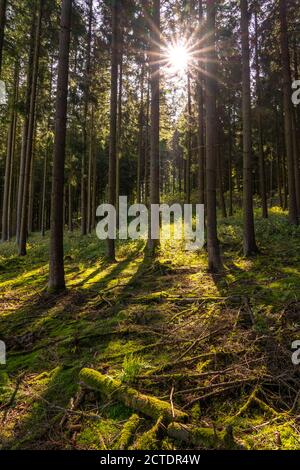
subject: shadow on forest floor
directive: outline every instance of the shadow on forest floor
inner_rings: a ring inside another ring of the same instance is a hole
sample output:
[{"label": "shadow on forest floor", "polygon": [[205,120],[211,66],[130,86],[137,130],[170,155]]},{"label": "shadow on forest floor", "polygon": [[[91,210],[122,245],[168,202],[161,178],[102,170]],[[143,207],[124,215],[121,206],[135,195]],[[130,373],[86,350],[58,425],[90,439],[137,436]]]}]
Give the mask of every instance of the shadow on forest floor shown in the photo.
[{"label": "shadow on forest floor", "polygon": [[[165,243],[157,260],[153,262],[145,256],[142,242],[119,245],[118,264],[105,264],[103,248],[93,236],[83,240],[75,234],[66,240],[66,268],[69,292],[56,298],[43,292],[47,275],[47,240],[33,239],[29,257],[20,261],[13,274],[14,247],[10,246],[6,253],[0,249],[0,265],[4,274],[0,279],[2,310],[0,317],[0,336],[7,342],[8,356],[7,367],[0,370],[1,379],[0,418],[3,424],[0,435],[3,448],[108,449],[118,445],[118,435],[132,412],[119,402],[103,400],[94,392],[83,392],[78,383],[78,370],[87,366],[116,377],[134,372],[130,384],[140,390],[168,401],[174,386],[174,404],[188,411],[192,422],[222,430],[226,424],[233,424],[238,442],[249,448],[276,448],[273,432],[280,430],[283,448],[299,448],[298,429],[295,421],[298,371],[291,363],[290,343],[299,335],[299,322],[294,320],[299,308],[297,294],[300,288],[299,261],[299,230],[290,228],[281,214],[274,213],[268,221],[257,220],[257,228],[261,254],[247,261],[240,253],[241,222],[237,217],[222,221],[220,229],[225,269],[223,275],[213,276],[206,272],[206,253],[186,253],[179,244]],[[178,448],[179,444],[164,438],[156,443],[157,448]],[[146,418],[140,432],[147,431],[152,424]]]}]

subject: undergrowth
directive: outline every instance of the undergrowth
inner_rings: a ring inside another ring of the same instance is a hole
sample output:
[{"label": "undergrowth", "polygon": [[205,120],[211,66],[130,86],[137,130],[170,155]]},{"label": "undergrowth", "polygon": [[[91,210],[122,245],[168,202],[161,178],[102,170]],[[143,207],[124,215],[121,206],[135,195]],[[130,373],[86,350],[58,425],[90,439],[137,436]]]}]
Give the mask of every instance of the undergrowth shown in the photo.
[{"label": "undergrowth", "polygon": [[[143,241],[118,243],[118,264],[108,264],[105,259],[105,245],[93,235],[83,238],[76,232],[65,236],[65,263],[68,292],[57,297],[47,293],[49,236],[34,234],[30,237],[27,258],[18,257],[14,241],[0,245],[0,339],[5,341],[7,348],[7,365],[0,367],[0,448],[61,449],[107,449],[118,448],[123,428],[132,416],[132,411],[113,399],[104,401],[97,393],[82,389],[77,376],[82,367],[90,367],[119,379],[143,392],[168,401],[172,390],[174,405],[187,411],[194,426],[212,428],[222,433],[227,425],[232,426],[236,441],[246,449],[299,449],[299,369],[291,363],[291,342],[299,338],[300,288],[300,228],[290,226],[283,212],[275,207],[266,221],[256,216],[257,236],[260,252],[256,258],[244,259],[241,248],[242,230],[241,214],[220,221],[219,233],[225,272],[215,276],[208,273],[206,251],[187,252],[181,242],[163,242],[157,261],[151,262],[145,255]],[[133,417],[132,448],[148,446],[163,449],[182,448],[183,444],[165,436],[151,419]]]}]

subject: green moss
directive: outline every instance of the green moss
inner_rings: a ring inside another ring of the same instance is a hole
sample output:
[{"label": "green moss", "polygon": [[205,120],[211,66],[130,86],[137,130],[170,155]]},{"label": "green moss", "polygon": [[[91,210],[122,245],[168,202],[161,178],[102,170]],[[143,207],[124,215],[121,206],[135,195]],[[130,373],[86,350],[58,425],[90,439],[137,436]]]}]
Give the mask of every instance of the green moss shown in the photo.
[{"label": "green moss", "polygon": [[118,450],[126,450],[133,441],[138,427],[141,421],[141,419],[137,414],[133,414],[123,427],[117,445],[114,447]]},{"label": "green moss", "polygon": [[[173,412],[170,404],[152,396],[144,395],[132,388],[123,385],[120,381],[104,375],[94,370],[85,368],[81,370],[79,376],[81,381],[86,385],[98,391],[105,397],[112,397],[122,402],[127,406],[139,411],[148,416],[157,419],[161,416],[167,421],[173,420]],[[184,421],[187,419],[187,415],[176,408],[174,410],[174,419]]]},{"label": "green moss", "polygon": [[[261,254],[248,261],[241,255],[242,219],[240,210],[235,216],[219,222],[219,235],[226,269],[222,278],[213,278],[206,272],[207,256],[205,250],[198,253],[185,252],[183,244],[163,240],[157,263],[143,259],[143,242],[122,242],[117,245],[118,264],[108,265],[104,262],[105,245],[93,235],[81,239],[79,232],[65,233],[65,263],[68,294],[56,297],[44,295],[48,275],[49,233],[44,239],[37,234],[30,236],[27,257],[19,258],[15,241],[0,245],[0,291],[4,301],[0,316],[0,339],[8,338],[8,360],[0,393],[2,404],[10,399],[20,372],[26,372],[14,403],[18,412],[10,414],[0,436],[10,449],[15,446],[30,448],[48,440],[46,425],[50,425],[61,441],[61,445],[66,445],[70,438],[67,425],[60,429],[59,424],[64,413],[54,406],[69,407],[77,392],[79,370],[87,363],[105,373],[115,376],[122,370],[126,380],[121,385],[133,382],[138,375],[148,375],[142,366],[143,362],[155,365],[155,374],[173,375],[176,393],[195,385],[192,376],[185,385],[187,374],[226,368],[238,359],[237,347],[241,338],[239,325],[227,336],[225,345],[205,342],[202,361],[176,365],[178,350],[176,339],[193,328],[185,324],[195,315],[196,326],[199,313],[210,324],[224,318],[224,304],[216,299],[222,297],[245,296],[249,298],[256,322],[253,332],[274,333],[274,340],[282,341],[282,330],[278,329],[280,314],[288,304],[296,300],[300,287],[299,263],[300,259],[300,228],[288,225],[285,213],[278,209],[271,209],[269,221],[256,217],[256,230]],[[276,413],[276,406],[260,404],[255,400],[239,414],[250,393],[247,383],[239,395],[217,397],[200,409],[196,405],[189,413],[195,427],[199,426],[200,418],[207,423],[215,421],[218,429],[233,423],[236,439],[250,449],[276,449],[274,434],[279,429],[283,449],[300,448],[292,416]],[[132,407],[118,401],[113,394],[100,405],[100,412],[106,427],[98,434],[99,442],[94,442],[92,437],[94,426],[81,418],[82,432],[86,431],[85,448],[103,448],[115,445],[122,428],[120,421],[128,420],[132,412]],[[154,379],[151,375],[139,383],[150,395],[162,397],[168,403],[172,381]],[[204,309],[197,303],[187,306],[187,313],[177,318],[174,323],[169,321],[183,306],[174,298],[180,293],[183,297],[196,296],[206,298]],[[95,406],[93,394],[82,405],[84,412]],[[238,302],[228,301],[229,315],[239,308]],[[159,447],[174,446],[174,441],[169,438],[159,442]],[[32,332],[32,340],[27,344],[22,341],[22,336]],[[185,404],[190,397],[174,395]],[[187,360],[202,351],[190,351]],[[218,432],[218,438],[225,441],[225,432]],[[152,346],[162,338],[167,339],[157,347]],[[256,351],[263,353],[263,344]],[[130,332],[121,334],[127,327]],[[180,328],[173,334],[173,327]]]},{"label": "green moss", "polygon": [[103,421],[86,425],[76,438],[76,442],[80,449],[95,450],[106,450],[111,448],[111,444],[114,439],[117,435],[119,431],[119,429],[115,421],[109,420],[103,420]]},{"label": "green moss", "polygon": [[152,428],[141,435],[136,442],[133,447],[134,450],[145,450],[149,451],[154,450],[159,450],[160,442],[159,437],[159,433],[160,427],[163,417],[159,417],[157,421],[153,427]]},{"label": "green moss", "polygon": [[185,444],[189,444],[202,449],[209,449],[224,448],[225,446],[224,441],[216,435],[213,429],[207,428],[201,428],[193,427],[177,423],[171,423],[168,428],[168,436],[178,441],[184,442]]}]

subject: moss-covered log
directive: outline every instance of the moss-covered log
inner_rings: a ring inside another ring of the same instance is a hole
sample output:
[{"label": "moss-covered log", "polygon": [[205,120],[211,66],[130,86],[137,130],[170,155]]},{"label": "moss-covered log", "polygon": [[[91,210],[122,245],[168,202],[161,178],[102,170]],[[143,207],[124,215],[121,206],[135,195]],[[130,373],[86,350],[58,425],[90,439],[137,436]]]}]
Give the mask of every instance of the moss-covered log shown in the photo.
[{"label": "moss-covered log", "polygon": [[132,450],[158,450],[159,448],[159,438],[158,433],[159,435],[160,426],[162,421],[162,417],[160,417],[156,422],[152,428],[143,434],[141,435],[132,448]]},{"label": "moss-covered log", "polygon": [[152,396],[142,394],[138,391],[123,384],[118,380],[102,374],[92,369],[85,368],[81,370],[79,376],[81,381],[87,386],[98,391],[105,397],[112,397],[123,403],[130,408],[140,412],[147,416],[157,420],[161,415],[164,421],[168,422],[175,421],[185,422],[189,418],[187,414],[175,408],[173,410],[170,404]]},{"label": "moss-covered log", "polygon": [[116,449],[119,450],[126,450],[131,444],[133,442],[135,433],[141,421],[141,419],[137,414],[133,414],[125,424],[121,432]]},{"label": "moss-covered log", "polygon": [[204,428],[188,426],[183,424],[174,422],[169,425],[167,431],[169,437],[201,449],[230,449],[237,448],[233,438],[232,431],[229,436],[229,434],[227,430],[220,435],[216,433],[214,429],[208,428]]}]

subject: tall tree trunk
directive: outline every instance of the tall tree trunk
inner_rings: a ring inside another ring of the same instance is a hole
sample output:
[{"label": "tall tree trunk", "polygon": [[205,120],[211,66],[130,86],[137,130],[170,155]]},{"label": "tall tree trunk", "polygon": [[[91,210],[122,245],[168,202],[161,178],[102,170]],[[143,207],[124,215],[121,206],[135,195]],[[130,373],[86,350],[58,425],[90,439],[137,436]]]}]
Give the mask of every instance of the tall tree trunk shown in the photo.
[{"label": "tall tree trunk", "polygon": [[67,113],[68,82],[69,64],[70,35],[72,7],[72,0],[62,0],[61,19],[61,26],[59,40],[59,54],[56,103],[55,130],[54,154],[52,180],[51,223],[50,258],[49,289],[57,292],[65,289],[64,266],[63,231],[63,221],[64,203],[63,199],[64,193],[64,171],[65,155],[66,135]]},{"label": "tall tree trunk", "polygon": [[92,30],[93,6],[93,0],[89,0],[89,21],[88,28],[87,47],[86,56],[85,85],[84,108],[83,136],[83,150],[82,157],[81,180],[81,235],[86,235],[87,231],[87,190],[89,190],[87,187],[87,164],[89,152],[88,139],[88,116],[90,93],[91,67],[91,52]]},{"label": "tall tree trunk", "polygon": [[120,162],[122,155],[122,117],[123,85],[123,23],[122,18],[119,24],[119,49],[118,53],[119,61],[119,73],[118,96],[118,102],[117,109],[118,107],[117,116],[117,146],[116,169],[116,205],[117,223],[117,227],[119,222],[119,207],[120,185]]},{"label": "tall tree trunk", "polygon": [[217,233],[216,187],[217,165],[216,142],[216,79],[216,59],[215,38],[216,0],[207,0],[207,29],[206,78],[206,174],[207,196],[207,234],[208,266],[210,272],[217,272],[222,268],[222,264]]},{"label": "tall tree trunk", "polygon": [[232,162],[233,140],[233,132],[231,127],[235,125],[234,121],[232,124],[231,114],[231,110],[230,108],[229,117],[229,130],[228,151],[228,170],[229,192],[229,216],[233,216],[233,186],[232,167]]},{"label": "tall tree trunk", "polygon": [[21,226],[22,208],[23,202],[24,186],[25,174],[26,154],[28,134],[30,106],[32,86],[33,69],[35,36],[34,34],[36,22],[36,11],[32,16],[32,21],[30,33],[30,42],[28,58],[27,80],[26,91],[26,96],[24,114],[25,115],[24,119],[22,139],[22,143],[20,159],[20,172],[18,188],[17,205],[17,212],[16,235],[17,243],[19,243]]},{"label": "tall tree trunk", "polygon": [[249,21],[248,0],[241,0],[240,4],[241,10],[241,25],[242,47],[242,97],[243,132],[243,202],[244,228],[243,247],[245,256],[251,256],[257,252],[255,237],[253,206],[252,170],[252,150],[251,127],[251,104],[250,81],[250,64],[249,41]]},{"label": "tall tree trunk", "polygon": [[221,130],[220,122],[219,124],[219,136],[218,141],[219,143],[217,151],[217,170],[218,174],[219,196],[222,217],[225,218],[227,217],[227,212],[225,198],[224,191],[223,170],[223,161],[221,153],[221,149],[225,147],[223,143],[224,139],[223,133]]},{"label": "tall tree trunk", "polygon": [[92,189],[92,207],[91,212],[92,210],[91,217],[91,226],[92,230],[94,230],[96,226],[96,204],[97,190],[96,192],[97,184],[97,164],[95,147],[93,152],[92,171],[93,184]]},{"label": "tall tree trunk", "polygon": [[[202,54],[200,54],[199,61],[198,84],[198,146],[199,148],[198,153],[199,173],[198,177],[199,197],[199,203],[204,205],[205,201],[205,153],[204,130],[204,92],[203,88],[204,84],[202,69],[203,69]],[[200,33],[203,34],[203,29],[202,25],[203,19],[203,1],[199,0],[198,5],[199,17],[200,29]],[[200,36],[200,40],[202,39]]]},{"label": "tall tree trunk", "polygon": [[88,233],[91,233],[92,223],[92,190],[94,182],[93,181],[93,165],[94,143],[94,108],[92,104],[91,114],[90,131],[89,144],[89,148],[88,171],[88,177],[87,210],[87,229]]},{"label": "tall tree trunk", "polygon": [[296,190],[294,169],[295,171],[293,148],[293,127],[291,95],[291,80],[290,61],[287,26],[287,9],[286,0],[279,0],[279,7],[281,31],[280,32],[281,56],[283,87],[284,124],[285,134],[285,142],[287,162],[288,178],[288,188],[289,196],[288,200],[289,214],[289,220],[291,224],[297,225],[298,223],[297,207]]},{"label": "tall tree trunk", "polygon": [[150,130],[150,78],[148,77],[146,105],[146,114],[145,131],[145,135],[144,158],[144,195],[145,203],[148,204],[149,200],[150,166],[149,150]]},{"label": "tall tree trunk", "polygon": [[42,200],[41,219],[41,234],[44,238],[45,234],[45,213],[46,197],[46,193],[47,173],[47,152],[46,150],[44,157],[43,179],[42,196]]},{"label": "tall tree trunk", "polygon": [[2,68],[2,60],[3,50],[4,38],[4,34],[6,19],[6,14],[7,0],[0,0],[0,76],[1,78]]},{"label": "tall tree trunk", "polygon": [[[116,205],[116,182],[117,148],[117,117],[118,95],[118,49],[119,27],[118,29],[120,1],[119,0],[115,0],[112,5],[112,34],[111,57],[111,86],[110,109],[110,130],[109,153],[109,204],[115,207]],[[108,238],[107,241],[107,257],[111,262],[115,262],[115,240]]]},{"label": "tall tree trunk", "polygon": [[72,191],[72,186],[71,182],[69,182],[68,187],[68,228],[69,232],[73,232],[73,210]]},{"label": "tall tree trunk", "polygon": [[265,162],[264,150],[263,143],[262,113],[261,108],[262,105],[261,100],[262,96],[261,91],[260,70],[259,57],[258,34],[258,28],[257,11],[255,11],[255,57],[256,79],[257,102],[258,108],[258,123],[259,145],[259,174],[260,192],[262,207],[262,214],[263,218],[268,218],[267,194],[266,189]]},{"label": "tall tree trunk", "polygon": [[[33,157],[31,160],[30,174],[29,185],[29,190],[28,211],[27,232],[28,235],[32,233],[33,229],[33,213],[34,207],[33,209],[34,185],[34,176]],[[34,140],[35,142],[35,138],[34,136]]]},{"label": "tall tree trunk", "polygon": [[143,62],[141,73],[141,85],[140,83],[141,89],[140,109],[139,116],[139,124],[138,147],[138,154],[137,177],[137,203],[141,204],[141,199],[142,199],[141,195],[143,176],[144,151],[144,143],[143,138],[144,140],[144,64]]},{"label": "tall tree trunk", "polygon": [[9,204],[10,206],[9,190],[11,186],[12,170],[12,165],[15,143],[15,135],[17,114],[15,108],[18,96],[19,76],[19,62],[17,61],[15,65],[14,81],[13,90],[13,94],[11,104],[10,122],[9,126],[7,144],[7,155],[5,167],[4,186],[3,200],[2,219],[2,242],[8,241],[9,237]]},{"label": "tall tree trunk", "polygon": [[[151,221],[152,205],[160,203],[160,162],[159,153],[160,131],[160,66],[159,62],[160,50],[160,43],[161,39],[160,34],[160,0],[153,0],[153,15],[151,23],[151,49],[150,53],[151,87],[151,123],[150,146],[150,206],[149,217]],[[149,233],[148,248],[150,256],[155,256],[156,250],[159,245],[159,233],[154,234],[155,238],[152,238],[151,233]],[[149,228],[151,231],[151,222]]]},{"label": "tall tree trunk", "polygon": [[[12,228],[13,220],[13,207],[14,209],[13,202],[13,193],[12,195],[14,181],[13,174],[14,162],[16,150],[17,128],[18,115],[15,111],[14,120],[13,136],[12,145],[12,151],[11,162],[10,177],[8,195],[8,215],[7,219],[8,233],[8,240],[10,240],[12,236],[13,232],[13,226]],[[16,103],[18,99],[18,87],[17,85],[16,100],[15,99]]]},{"label": "tall tree trunk", "polygon": [[19,246],[19,256],[26,256],[27,229],[28,227],[28,207],[29,197],[30,175],[32,158],[33,140],[34,133],[36,100],[38,75],[41,31],[43,8],[43,0],[39,0],[38,18],[35,39],[35,44],[33,64],[32,84],[31,91],[29,116],[28,125],[28,133],[26,143],[26,152],[25,165],[24,178],[23,197],[21,215]]},{"label": "tall tree trunk", "polygon": [[190,204],[191,192],[191,171],[192,149],[192,119],[191,96],[191,81],[190,72],[188,69],[187,78],[187,92],[188,96],[187,111],[187,149],[186,172],[186,195],[185,199],[187,204]]}]

